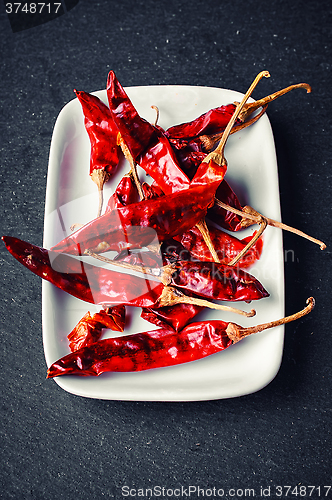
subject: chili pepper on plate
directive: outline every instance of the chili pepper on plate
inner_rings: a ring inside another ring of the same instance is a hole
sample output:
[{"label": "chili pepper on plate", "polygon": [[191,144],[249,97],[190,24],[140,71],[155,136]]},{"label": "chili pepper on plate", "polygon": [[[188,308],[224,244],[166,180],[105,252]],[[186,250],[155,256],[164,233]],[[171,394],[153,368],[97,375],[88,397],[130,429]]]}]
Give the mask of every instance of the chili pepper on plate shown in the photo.
[{"label": "chili pepper on plate", "polygon": [[83,254],[85,250],[101,251],[112,250],[120,251],[124,248],[146,246],[157,236],[160,241],[170,238],[187,230],[204,218],[208,208],[214,201],[215,191],[223,175],[223,170],[218,166],[214,169],[206,165],[210,172],[210,183],[205,185],[196,185],[187,190],[180,191],[167,196],[161,196],[155,199],[145,200],[112,210],[91,221],[53,246],[51,250],[76,254]]},{"label": "chili pepper on plate", "polygon": [[307,301],[307,305],[302,311],[282,319],[259,325],[253,327],[243,328],[237,324],[218,320],[193,323],[176,333],[172,330],[162,328],[157,330],[101,340],[67,355],[51,364],[47,373],[47,378],[51,378],[64,375],[97,376],[105,372],[132,372],[172,366],[199,360],[203,358],[223,351],[248,336],[298,319],[311,312],[314,307],[314,300],[311,296]]},{"label": "chili pepper on plate", "polygon": [[[40,277],[73,296],[90,303],[106,305],[128,305],[138,307],[162,307],[180,303],[186,303],[199,305],[214,309],[224,310],[248,316],[254,315],[255,311],[246,312],[232,307],[214,303],[209,300],[187,296],[183,292],[186,286],[182,277],[174,277],[174,286],[170,286],[172,282],[172,270],[168,269],[167,281],[162,282],[125,273],[120,273],[110,269],[92,265],[65,254],[53,252],[13,237],[3,236],[2,238],[8,251],[23,265]],[[228,281],[224,289],[224,300],[243,300],[252,301],[267,296],[267,293],[256,278],[239,275],[238,279],[234,276],[226,277]],[[205,278],[198,273],[196,278],[201,280],[199,296],[209,299],[216,293],[216,300],[221,300],[222,287],[210,282],[209,277]],[[189,292],[194,284],[190,282],[190,277],[194,275],[188,270],[187,284]],[[156,269],[153,275],[158,279],[160,275],[160,270]],[[205,291],[202,287],[205,279]],[[246,287],[247,293],[243,292]]]},{"label": "chili pepper on plate", "polygon": [[96,183],[99,194],[99,205],[97,215],[99,216],[102,210],[103,198],[103,188],[104,184],[111,176],[114,172],[119,162],[120,156],[120,149],[117,143],[117,137],[118,131],[108,107],[97,96],[81,91],[74,90],[75,93],[82,107],[85,127],[90,140],[91,147],[90,160],[90,177]]},{"label": "chili pepper on plate", "polygon": [[86,346],[91,344],[100,339],[102,333],[102,329],[105,328],[115,331],[123,332],[125,323],[125,305],[118,305],[116,306],[103,309],[92,315],[89,311],[83,316],[74,328],[68,335],[69,347],[72,352]]}]

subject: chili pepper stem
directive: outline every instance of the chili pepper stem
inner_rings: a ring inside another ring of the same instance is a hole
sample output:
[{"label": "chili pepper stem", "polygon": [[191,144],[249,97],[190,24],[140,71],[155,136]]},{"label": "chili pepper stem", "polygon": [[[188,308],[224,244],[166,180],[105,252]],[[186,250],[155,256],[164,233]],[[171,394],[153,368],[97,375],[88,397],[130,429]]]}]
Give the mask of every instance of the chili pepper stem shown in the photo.
[{"label": "chili pepper stem", "polygon": [[[261,111],[253,117],[246,121],[242,123],[233,126],[230,132],[230,136],[231,135],[242,130],[247,127],[248,127],[257,122],[266,111],[268,106],[267,104],[263,106]],[[219,132],[221,133],[210,135],[205,135],[199,136],[200,141],[201,139],[203,149],[210,152],[217,142],[222,138],[223,132]]]},{"label": "chili pepper stem", "polygon": [[151,105],[151,108],[155,110],[156,112],[156,118],[154,124],[154,126],[157,126],[159,119],[159,108],[155,105]]},{"label": "chili pepper stem", "polygon": [[233,114],[224,131],[221,139],[219,144],[215,150],[207,155],[204,159],[203,162],[209,163],[212,160],[219,165],[228,165],[224,155],[224,151],[227,140],[230,134],[232,128],[240,113],[248,99],[261,79],[264,77],[268,78],[270,75],[268,71],[263,71],[258,74],[249,88],[241,101],[237,106]]},{"label": "chili pepper stem", "polygon": [[228,263],[229,266],[233,266],[239,262],[243,257],[257,241],[259,239],[266,228],[268,224],[267,225],[267,220],[263,217],[262,220],[259,224],[260,224],[260,228],[257,232],[248,243],[237,255],[237,256]]},{"label": "chili pepper stem", "polygon": [[207,227],[205,219],[202,219],[201,221],[196,224],[196,226],[199,230],[200,231],[207,246],[215,262],[220,263],[220,260],[218,256],[212,241],[211,238],[208,227]]},{"label": "chili pepper stem", "polygon": [[97,216],[98,217],[101,215],[103,203],[103,189],[105,182],[109,179],[109,175],[105,170],[101,169],[94,169],[91,174],[91,178],[96,185],[97,185],[98,191],[98,199],[99,197]]},{"label": "chili pepper stem", "polygon": [[217,199],[215,199],[215,203],[222,208],[226,210],[234,213],[243,217],[244,218],[243,227],[247,227],[255,223],[260,223],[263,217],[266,220],[268,225],[296,234],[320,246],[321,251],[322,250],[326,249],[326,244],[320,240],[310,236],[303,232],[297,229],[287,225],[281,222],[263,216],[249,206],[244,207],[243,211],[239,210],[224,203]]},{"label": "chili pepper stem", "polygon": [[187,296],[178,290],[172,287],[166,286],[163,291],[159,300],[159,306],[162,307],[170,306],[183,303],[196,305],[213,309],[221,310],[234,313],[239,314],[246,317],[253,317],[257,312],[253,309],[249,312],[244,311],[239,309],[228,306],[213,303],[206,300]]},{"label": "chili pepper stem", "polygon": [[143,192],[142,186],[137,173],[137,165],[132,156],[120,133],[118,133],[117,140],[117,144],[120,146],[123,153],[127,161],[129,162],[130,166],[130,172],[129,172],[133,179],[135,183],[138,193],[139,193],[140,201],[144,199],[145,199],[144,190]]},{"label": "chili pepper stem", "polygon": [[295,89],[302,88],[306,89],[307,93],[311,93],[311,86],[306,83],[301,83],[292,85],[280,90],[261,99],[253,102],[245,104],[241,112],[238,117],[239,120],[244,122],[246,120],[247,116],[254,112],[258,108],[266,105],[275,100],[279,97],[286,94],[291,91]]},{"label": "chili pepper stem", "polygon": [[307,306],[300,311],[292,315],[277,320],[247,328],[244,328],[234,323],[229,323],[226,329],[226,333],[233,343],[236,343],[247,336],[284,324],[291,322],[300,318],[306,315],[312,311],[315,305],[315,301],[313,297],[309,297],[306,302]]}]

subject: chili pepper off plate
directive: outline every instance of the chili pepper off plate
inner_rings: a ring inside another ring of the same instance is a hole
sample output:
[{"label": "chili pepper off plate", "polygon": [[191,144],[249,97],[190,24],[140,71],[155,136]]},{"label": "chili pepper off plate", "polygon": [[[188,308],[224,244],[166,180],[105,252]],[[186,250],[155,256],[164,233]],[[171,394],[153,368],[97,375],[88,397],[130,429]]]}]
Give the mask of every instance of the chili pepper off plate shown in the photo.
[{"label": "chili pepper off plate", "polygon": [[[248,337],[224,351],[200,360],[176,366],[131,373],[105,373],[97,377],[63,376],[54,379],[60,387],[72,394],[99,399],[149,401],[195,401],[236,397],[256,392],[271,382],[279,370],[283,348],[284,326],[279,327]],[[95,185],[89,177],[90,143],[84,125],[82,110],[78,100],[74,99],[61,110],[55,125],[51,144],[47,185],[43,247],[50,248],[71,233],[70,226],[76,223],[84,224],[95,217],[98,204],[98,194]],[[227,143],[225,153],[228,163],[226,179],[242,198],[241,203],[250,205],[269,218],[281,221],[277,165],[273,135],[268,118],[265,114],[253,125],[231,136]],[[160,114],[158,124],[164,128],[193,119],[212,108],[241,100],[242,94],[229,90],[205,87],[181,86],[126,87],[126,92],[141,116],[151,122],[155,120],[155,111],[151,106],[158,106]],[[248,271],[260,280],[271,296],[248,304],[240,302],[230,304],[247,311],[254,307],[256,311],[256,317],[248,318],[231,313],[205,309],[195,320],[220,319],[248,326],[281,318],[284,314],[284,281],[282,235],[280,230],[268,226],[264,233],[264,247],[261,259]],[[43,340],[47,366],[69,353],[68,334],[87,311],[97,312],[101,307],[86,303],[69,295],[43,280],[42,298],[43,304]],[[123,335],[156,329],[153,325],[140,317],[140,309],[128,307],[126,326]],[[104,193],[105,204],[129,166],[123,159],[111,180],[105,185]],[[235,234],[240,238],[251,235],[256,227]],[[99,91],[94,93],[107,104],[106,91]],[[106,331],[104,336],[119,336],[116,332]],[[150,180],[140,170],[142,180]]]}]

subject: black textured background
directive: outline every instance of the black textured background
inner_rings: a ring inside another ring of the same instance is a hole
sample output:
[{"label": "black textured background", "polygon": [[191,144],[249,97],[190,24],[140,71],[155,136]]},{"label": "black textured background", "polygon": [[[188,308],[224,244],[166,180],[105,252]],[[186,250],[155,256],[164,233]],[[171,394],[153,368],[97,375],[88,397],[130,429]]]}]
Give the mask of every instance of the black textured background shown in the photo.
[{"label": "black textured background", "polygon": [[[133,488],[160,486],[167,488],[195,485],[205,488],[256,488],[257,497],[261,487],[281,485],[331,485],[331,290],[331,120],[332,6],[330,1],[186,0],[148,0],[96,1],[80,0],[60,17],[30,29],[13,32],[4,5],[0,3],[0,74],[1,234],[13,235],[37,244],[42,244],[44,206],[49,149],[54,122],[62,107],[73,98],[74,87],[89,92],[104,88],[108,71],[114,69],[122,85],[177,84],[219,86],[244,92],[255,75],[264,68],[270,71],[271,78],[260,83],[257,98],[293,83],[306,82],[312,85],[311,95],[300,90],[281,98],[270,106],[268,113],[274,131],[278,160],[283,221],[325,241],[329,246],[323,253],[316,245],[289,234],[284,234],[284,248],[294,250],[296,261],[286,263],[286,312],[290,314],[302,307],[307,296],[314,295],[318,304],[312,314],[287,327],[282,367],[274,381],[257,393],[237,399],[191,403],[118,402],[91,400],[70,395],[45,378],[46,372],[41,333],[41,281],[12,259],[1,245],[0,303],[2,359],[1,368],[1,498],[26,500],[123,498],[120,490],[125,484]],[[317,489],[311,498],[319,498]]]}]

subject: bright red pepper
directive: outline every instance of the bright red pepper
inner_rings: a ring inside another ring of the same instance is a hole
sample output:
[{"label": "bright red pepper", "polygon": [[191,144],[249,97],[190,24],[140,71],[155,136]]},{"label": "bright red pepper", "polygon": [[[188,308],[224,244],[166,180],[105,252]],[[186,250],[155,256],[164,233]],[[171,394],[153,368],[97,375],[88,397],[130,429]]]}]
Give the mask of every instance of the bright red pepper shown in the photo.
[{"label": "bright red pepper", "polygon": [[114,209],[91,221],[54,246],[51,250],[79,255],[83,255],[86,250],[92,250],[96,252],[110,250],[120,251],[124,248],[139,248],[148,244],[157,237],[161,241],[182,233],[196,224],[204,217],[209,206],[213,203],[215,190],[219,184],[220,177],[216,175],[217,180],[206,185],[197,185],[188,190],[181,191],[168,196],[162,196],[156,199],[146,200],[119,208]]},{"label": "bright red pepper", "polygon": [[103,199],[102,192],[104,183],[108,180],[115,170],[119,162],[121,151],[117,143],[117,137],[118,131],[108,107],[96,96],[80,91],[75,91],[76,95],[81,104],[84,116],[84,124],[89,137],[91,146],[90,161],[90,174],[91,178],[97,185],[100,195],[98,214],[99,216],[101,212]]},{"label": "bright red pepper", "polygon": [[[138,307],[162,307],[180,303],[191,303],[216,309],[227,310],[248,316],[255,315],[255,310],[248,313],[226,306],[213,303],[209,300],[197,299],[185,295],[181,290],[185,290],[184,275],[184,269],[189,267],[184,265],[181,275],[168,272],[166,284],[139,277],[84,263],[68,255],[47,250],[13,237],[3,236],[2,238],[8,251],[22,264],[34,273],[75,297],[91,303],[106,305],[128,305]],[[208,272],[205,276],[199,275],[200,270],[197,264],[192,270],[188,269],[187,281],[188,291],[193,293],[192,289],[195,285],[194,272],[199,284],[198,294],[209,299],[216,293],[215,300],[224,300],[219,297],[225,297],[225,300],[243,300],[250,301],[267,296],[267,293],[259,282],[252,277],[248,277],[241,274],[220,275],[216,274],[211,278],[215,281],[222,279],[227,282],[222,293],[222,284],[212,283]],[[158,269],[154,276],[158,278],[161,274]],[[174,281],[175,286],[168,286]],[[202,263],[209,265],[214,263]],[[247,288],[247,294],[243,291]]]},{"label": "bright red pepper", "polygon": [[122,337],[105,339],[67,355],[55,362],[48,368],[47,379],[63,375],[97,376],[105,372],[133,372],[176,365],[186,363],[200,359],[222,351],[249,335],[298,319],[312,311],[314,304],[314,298],[309,298],[307,306],[300,312],[282,319],[253,327],[243,328],[236,324],[217,320],[194,323],[187,326],[179,332],[163,328],[158,330],[134,334]]}]

